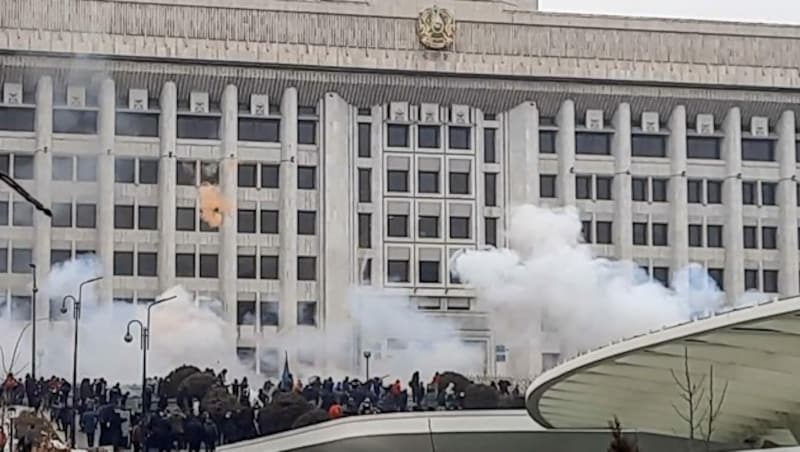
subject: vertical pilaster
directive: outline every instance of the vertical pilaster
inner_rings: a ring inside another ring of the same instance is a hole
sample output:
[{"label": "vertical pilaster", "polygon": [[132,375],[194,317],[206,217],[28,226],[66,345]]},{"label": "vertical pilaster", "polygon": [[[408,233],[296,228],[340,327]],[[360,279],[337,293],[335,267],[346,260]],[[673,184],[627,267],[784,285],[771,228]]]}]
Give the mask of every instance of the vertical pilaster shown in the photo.
[{"label": "vertical pilaster", "polygon": [[106,78],[101,83],[99,96],[98,131],[98,143],[99,151],[97,168],[98,172],[97,235],[97,253],[101,261],[104,278],[99,284],[100,301],[111,302],[113,295],[114,212],[114,152],[116,101],[115,84],[112,79]]},{"label": "vertical pilaster", "polygon": [[372,262],[372,286],[379,289],[384,286],[384,270],[385,264],[383,240],[384,234],[383,230],[384,206],[385,178],[386,170],[384,166],[383,152],[384,134],[384,119],[383,106],[377,105],[371,108],[371,141],[372,171],[371,178],[372,182],[373,210],[371,221],[371,228],[372,250],[375,256]]},{"label": "vertical pilaster", "polygon": [[279,271],[280,277],[280,307],[279,332],[292,331],[297,323],[297,257],[298,253],[297,224],[297,111],[298,104],[297,89],[292,87],[284,91],[281,103],[281,151],[280,174],[280,231]]},{"label": "vertical pilaster", "polygon": [[630,170],[631,166],[631,112],[629,103],[620,103],[612,119],[612,124],[615,130],[612,140],[612,150],[615,160],[613,186],[614,214],[613,233],[613,240],[616,251],[616,258],[627,261],[633,258],[632,231],[632,183]]},{"label": "vertical pilaster", "polygon": [[778,139],[777,146],[778,160],[780,164],[780,180],[778,188],[779,198],[779,227],[778,232],[780,265],[779,278],[779,292],[782,297],[796,295],[800,290],[800,285],[798,281],[798,274],[800,270],[798,263],[798,226],[797,191],[795,146],[796,138],[795,113],[788,109],[781,116],[777,126]]},{"label": "vertical pilaster", "polygon": [[159,290],[163,292],[175,285],[176,219],[176,161],[177,119],[177,90],[174,82],[167,82],[162,88],[160,98],[159,135],[160,139],[159,178],[159,245],[158,262]]},{"label": "vertical pilaster", "polygon": [[[36,89],[35,129],[36,139],[34,159],[34,173],[36,197],[45,206],[51,207],[52,153],[53,93],[53,83],[50,76],[44,76],[39,79]],[[51,219],[40,212],[34,211],[34,235],[35,233],[33,263],[36,267],[36,278],[40,285],[44,282],[50,270],[51,238]],[[41,317],[43,313],[49,312],[49,303],[45,296],[37,296],[36,307],[37,316]]]},{"label": "vertical pilaster", "polygon": [[504,161],[507,172],[506,182],[508,189],[508,206],[512,208],[523,204],[538,204],[540,195],[539,190],[539,112],[534,102],[524,102],[508,112],[508,118],[506,131],[508,147],[507,157]]},{"label": "vertical pilaster", "polygon": [[228,214],[224,219],[220,228],[221,249],[220,254],[220,291],[225,307],[225,315],[229,322],[235,322],[237,305],[237,258],[238,250],[236,237],[237,233],[238,136],[238,91],[236,86],[228,85],[224,90],[221,102],[221,149],[222,157],[220,163],[220,186],[222,194],[230,209]]},{"label": "vertical pilaster", "polygon": [[669,230],[672,272],[688,267],[689,261],[688,230],[688,215],[687,180],[686,176],[687,162],[686,146],[687,136],[687,125],[686,110],[684,106],[679,105],[674,108],[669,119],[669,126],[670,134],[667,139],[667,150],[670,161],[671,174],[668,184],[671,216]]},{"label": "vertical pilaster", "polygon": [[723,186],[724,201],[726,213],[726,220],[724,237],[725,241],[725,271],[724,278],[726,295],[729,301],[733,301],[744,293],[744,264],[742,183],[741,176],[742,169],[741,150],[741,114],[738,107],[734,107],[729,110],[722,127],[724,134],[721,145],[721,150],[726,162],[726,176]]},{"label": "vertical pilaster", "polygon": [[576,200],[574,167],[575,165],[575,106],[573,101],[568,99],[563,102],[556,118],[556,123],[559,127],[556,137],[556,151],[558,155],[559,169],[559,173],[557,179],[557,194],[562,205],[567,206],[575,205]]}]

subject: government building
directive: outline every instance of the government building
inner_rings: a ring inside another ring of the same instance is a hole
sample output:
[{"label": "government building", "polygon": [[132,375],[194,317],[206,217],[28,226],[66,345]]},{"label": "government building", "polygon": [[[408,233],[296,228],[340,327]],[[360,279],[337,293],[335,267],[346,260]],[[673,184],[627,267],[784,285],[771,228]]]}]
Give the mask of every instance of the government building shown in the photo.
[{"label": "government building", "polygon": [[[149,303],[161,292],[179,283],[203,300],[222,300],[226,319],[238,325],[238,351],[267,373],[277,373],[270,337],[298,330],[334,329],[348,318],[350,288],[358,283],[392,295],[406,295],[427,315],[456,321],[465,342],[485,353],[484,364],[474,372],[492,375],[536,374],[560,360],[557,338],[545,331],[524,350],[509,350],[471,290],[450,273],[449,258],[461,249],[502,246],[512,205],[576,205],[581,211],[585,237],[598,255],[636,261],[653,278],[668,284],[671,274],[692,262],[702,263],[731,299],[751,289],[785,297],[799,293],[797,188],[800,27],[546,13],[537,11],[537,0],[359,0],[0,0],[0,167],[54,211],[50,220],[4,185],[0,194],[2,313],[18,320],[31,318],[31,262],[44,282],[52,265],[89,252],[99,256],[106,276],[99,287],[103,298],[121,303]],[[231,212],[219,229],[209,227],[198,216],[198,186],[218,184]],[[48,299],[38,300],[38,312],[48,312]],[[379,344],[388,355],[395,343]]]}]

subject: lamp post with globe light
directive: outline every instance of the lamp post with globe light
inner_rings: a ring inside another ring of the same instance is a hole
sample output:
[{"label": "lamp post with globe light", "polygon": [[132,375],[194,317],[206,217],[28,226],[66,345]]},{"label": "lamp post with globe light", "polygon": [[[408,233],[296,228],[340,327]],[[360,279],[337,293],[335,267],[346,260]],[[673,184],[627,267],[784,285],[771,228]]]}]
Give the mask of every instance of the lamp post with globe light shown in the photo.
[{"label": "lamp post with globe light", "polygon": [[142,377],[141,384],[142,412],[143,416],[150,408],[145,406],[145,395],[147,380],[147,352],[149,348],[151,315],[151,309],[155,306],[162,303],[175,299],[176,296],[169,297],[157,300],[147,306],[146,325],[137,319],[133,319],[128,322],[126,329],[126,333],[123,339],[127,343],[133,342],[133,336],[131,333],[131,326],[135,324],[138,325],[140,332],[140,347],[142,351]]}]

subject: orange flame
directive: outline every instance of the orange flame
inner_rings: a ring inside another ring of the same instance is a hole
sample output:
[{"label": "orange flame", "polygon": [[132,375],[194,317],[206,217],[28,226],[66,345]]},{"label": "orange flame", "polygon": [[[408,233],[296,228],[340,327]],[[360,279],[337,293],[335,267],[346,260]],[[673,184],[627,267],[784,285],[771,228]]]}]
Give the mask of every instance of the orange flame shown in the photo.
[{"label": "orange flame", "polygon": [[198,188],[198,195],[201,219],[209,226],[213,228],[217,228],[221,226],[224,221],[225,216],[230,213],[230,206],[228,202],[222,195],[218,187],[205,183]]}]

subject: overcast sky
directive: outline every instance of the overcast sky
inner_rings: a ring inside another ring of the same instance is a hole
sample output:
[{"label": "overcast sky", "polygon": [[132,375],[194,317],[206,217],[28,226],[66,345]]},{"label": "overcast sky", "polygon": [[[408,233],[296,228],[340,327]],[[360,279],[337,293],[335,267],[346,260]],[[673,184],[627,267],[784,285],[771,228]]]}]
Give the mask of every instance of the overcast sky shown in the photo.
[{"label": "overcast sky", "polygon": [[576,12],[622,15],[674,17],[705,19],[800,24],[800,1],[796,0],[540,0],[540,9],[545,11]]}]

